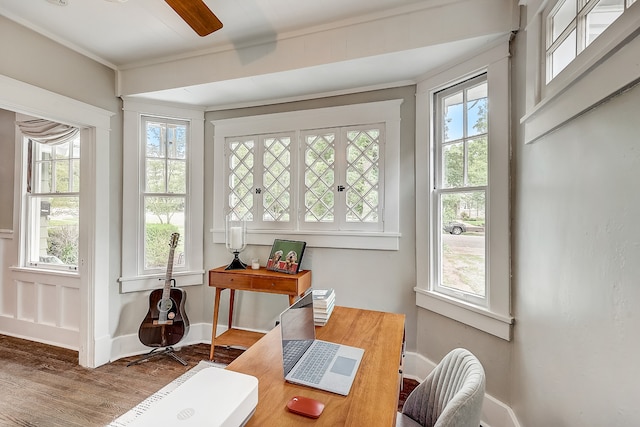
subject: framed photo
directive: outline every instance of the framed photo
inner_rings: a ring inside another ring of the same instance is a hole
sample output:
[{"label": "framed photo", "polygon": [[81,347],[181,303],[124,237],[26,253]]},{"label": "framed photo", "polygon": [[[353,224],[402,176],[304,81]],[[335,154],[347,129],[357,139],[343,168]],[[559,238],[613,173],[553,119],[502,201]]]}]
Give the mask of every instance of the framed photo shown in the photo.
[{"label": "framed photo", "polygon": [[307,242],[275,239],[271,251],[266,267],[269,270],[292,274],[297,274],[300,266],[306,245]]}]

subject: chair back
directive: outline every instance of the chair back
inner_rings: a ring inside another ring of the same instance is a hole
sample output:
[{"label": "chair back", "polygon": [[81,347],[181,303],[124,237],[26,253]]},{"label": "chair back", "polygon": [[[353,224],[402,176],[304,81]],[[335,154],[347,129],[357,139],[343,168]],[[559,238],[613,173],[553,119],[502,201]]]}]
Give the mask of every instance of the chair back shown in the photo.
[{"label": "chair back", "polygon": [[465,349],[457,348],[448,353],[436,367],[420,385],[414,389],[405,402],[402,413],[425,427],[479,427],[482,407],[485,390],[485,372],[480,362],[472,353]]}]

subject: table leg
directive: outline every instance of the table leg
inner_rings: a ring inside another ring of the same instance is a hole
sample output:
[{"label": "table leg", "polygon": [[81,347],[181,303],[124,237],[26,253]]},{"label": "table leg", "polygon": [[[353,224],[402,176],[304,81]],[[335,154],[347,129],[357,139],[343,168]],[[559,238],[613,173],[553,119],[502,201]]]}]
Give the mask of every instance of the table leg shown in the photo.
[{"label": "table leg", "polygon": [[228,330],[232,329],[233,309],[234,309],[235,289],[230,289],[230,298],[229,313],[228,326]]},{"label": "table leg", "polygon": [[289,300],[289,304],[290,306],[293,305],[293,304],[296,300],[296,295],[288,295]]},{"label": "table leg", "polygon": [[216,290],[214,304],[213,318],[212,333],[211,341],[210,356],[210,360],[214,361],[215,342],[216,332],[218,320],[218,314],[219,310],[220,300],[221,293],[224,288],[220,288],[216,287]]}]

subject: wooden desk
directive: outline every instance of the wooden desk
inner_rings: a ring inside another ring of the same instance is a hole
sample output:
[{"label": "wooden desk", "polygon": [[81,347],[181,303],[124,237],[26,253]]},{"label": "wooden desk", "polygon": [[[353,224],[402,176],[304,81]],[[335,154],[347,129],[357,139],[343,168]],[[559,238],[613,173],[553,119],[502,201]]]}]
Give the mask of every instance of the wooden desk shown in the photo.
[{"label": "wooden desk", "polygon": [[[246,426],[276,426],[280,427],[312,425],[316,427],[324,426],[383,427],[394,427],[401,379],[399,369],[401,362],[404,334],[404,315],[341,307],[336,306],[326,326],[316,328],[316,338],[362,348],[366,351],[348,397],[285,382],[283,376],[280,326],[276,327],[230,364],[226,369],[255,376],[259,381],[259,398],[256,411]],[[325,404],[324,413],[315,420],[291,413],[286,408],[286,402],[295,395],[314,398]]]},{"label": "wooden desk", "polygon": [[[216,291],[214,304],[210,359],[214,360],[215,343],[217,339],[219,345],[239,345],[245,347],[249,347],[264,335],[263,334],[233,329],[232,324],[234,300],[236,290],[281,294],[289,295],[289,305],[293,304],[297,296],[302,296],[311,286],[311,270],[304,270],[295,275],[271,271],[264,268],[256,270],[251,269],[239,270],[225,270],[225,266],[209,270],[209,286],[216,287]],[[228,330],[216,338],[216,333],[221,292],[226,289],[230,289],[230,300],[228,324]]]}]

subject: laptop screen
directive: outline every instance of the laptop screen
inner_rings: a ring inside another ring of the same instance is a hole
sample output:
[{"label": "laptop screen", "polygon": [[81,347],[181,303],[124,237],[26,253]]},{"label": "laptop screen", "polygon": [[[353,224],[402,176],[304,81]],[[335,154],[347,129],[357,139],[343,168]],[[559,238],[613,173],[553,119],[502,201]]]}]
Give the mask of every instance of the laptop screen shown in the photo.
[{"label": "laptop screen", "polygon": [[285,377],[293,367],[311,345],[315,339],[315,330],[313,308],[313,301],[312,292],[310,291],[283,312],[280,317],[280,324],[282,337],[283,359],[283,366]]}]

